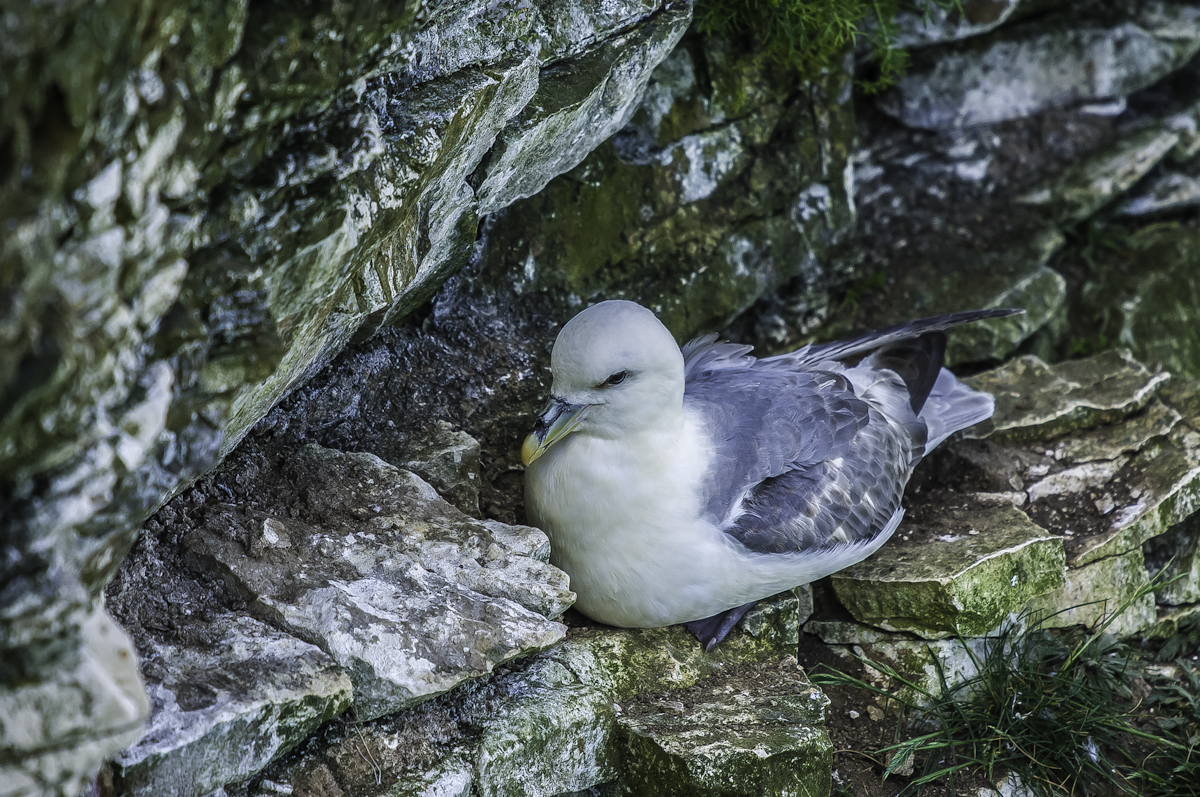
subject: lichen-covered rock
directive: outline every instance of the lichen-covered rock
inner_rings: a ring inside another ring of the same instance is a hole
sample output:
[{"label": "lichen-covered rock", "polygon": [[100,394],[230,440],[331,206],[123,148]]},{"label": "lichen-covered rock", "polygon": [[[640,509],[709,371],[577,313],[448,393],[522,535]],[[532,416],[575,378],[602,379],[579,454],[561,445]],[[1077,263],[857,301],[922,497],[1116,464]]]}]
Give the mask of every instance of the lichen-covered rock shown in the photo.
[{"label": "lichen-covered rock", "polygon": [[348,709],[353,691],[348,676],[321,650],[246,617],[223,616],[212,624],[210,642],[200,646],[163,642],[147,653],[141,666],[149,674],[152,718],[141,738],[114,759],[114,783],[121,794],[197,797],[226,784],[245,780],[296,745],[321,724]]},{"label": "lichen-covered rock", "polygon": [[428,430],[428,434],[410,450],[403,466],[430,484],[441,497],[464,513],[473,517],[480,517],[479,497],[480,475],[480,447],[478,441],[443,421],[438,421]]},{"label": "lichen-covered rock", "polygon": [[[843,655],[864,656],[912,676],[905,693],[917,700],[976,675],[977,659],[1004,624],[1013,620],[1046,628],[1103,624],[1107,631],[1124,637],[1169,633],[1200,599],[1196,524],[1200,514],[1200,392],[1197,385],[1150,372],[1126,352],[1106,352],[1090,358],[1049,365],[1029,356],[973,378],[973,383],[997,393],[996,432],[981,428],[942,445],[917,472],[906,496],[907,515],[893,539],[872,557],[831,577],[805,627]],[[886,686],[883,672],[870,675]]]},{"label": "lichen-covered rock", "polygon": [[[777,678],[808,701],[795,717],[784,707],[788,718],[805,720],[802,729],[788,719],[776,725],[776,758],[742,771],[750,777],[779,781],[779,761],[804,751],[815,755],[806,766],[806,784],[828,779],[827,740],[822,725],[823,697],[798,674],[793,657],[799,636],[798,598],[788,593],[760,604],[713,653],[706,653],[683,627],[626,631],[597,627],[573,629],[564,642],[487,681],[477,682],[406,712],[335,733],[297,759],[270,768],[263,776],[297,794],[356,795],[476,794],[503,797],[561,794],[621,782],[626,772],[647,772],[647,767],[630,752],[622,720],[639,700],[674,703],[690,690],[705,695],[729,673],[758,672],[752,697],[734,696],[750,687],[751,681],[728,694],[708,711],[716,728],[739,717],[738,701],[764,703],[777,697],[769,683]],[[249,791],[253,796],[272,793],[261,785]],[[740,763],[753,764],[754,755]]]},{"label": "lichen-covered rock", "polygon": [[[1138,358],[1152,367],[1161,367],[1178,377],[1197,380],[1200,376],[1200,308],[1200,234],[1192,225],[1153,225],[1133,234],[1119,254],[1110,250],[1097,253],[1098,277],[1084,284],[1080,304],[1081,314],[1098,322],[1096,333],[1131,349]],[[1122,268],[1116,264],[1126,257],[1133,257],[1135,268]]]},{"label": "lichen-covered rock", "polygon": [[1183,65],[1200,49],[1200,16],[1191,4],[1119,2],[1104,7],[1099,15],[1063,14],[1018,24],[951,48],[931,48],[914,52],[913,67],[879,103],[881,108],[910,126],[932,130],[991,123],[1028,116],[1054,107],[1123,96],[1149,85]]},{"label": "lichen-covered rock", "polygon": [[1118,215],[1136,217],[1168,214],[1200,206],[1200,176],[1177,171],[1167,171],[1152,179],[1129,198],[1121,203],[1117,210]]},{"label": "lichen-covered rock", "polygon": [[894,18],[893,42],[895,46],[912,49],[975,37],[993,30],[1009,21],[1019,10],[1030,5],[1029,1],[1015,0],[967,0],[956,6],[942,6],[932,3],[922,8],[902,8]]},{"label": "lichen-covered rock", "polygon": [[1086,219],[1136,183],[1166,156],[1180,142],[1179,134],[1170,128],[1157,125],[1122,139],[1118,143],[1075,164],[1049,182],[1018,198],[1018,202],[1044,208],[1058,222],[1068,224]]},{"label": "lichen-covered rock", "polygon": [[809,621],[804,628],[805,632],[814,635],[827,644],[852,667],[856,660],[865,659],[887,665],[908,680],[910,685],[896,683],[881,669],[867,668],[865,675],[869,681],[882,688],[897,689],[904,698],[920,703],[928,702],[929,697],[941,694],[945,687],[952,687],[978,675],[980,663],[993,639],[988,637],[954,637],[943,639],[914,639],[908,633],[891,633],[850,621],[820,618]]},{"label": "lichen-covered rock", "polygon": [[1141,548],[1136,548],[1086,564],[1068,568],[1065,572],[1065,583],[1061,588],[1037,597],[1030,602],[1028,609],[1043,627],[1052,628],[1084,625],[1095,627],[1102,621],[1107,623],[1106,630],[1114,635],[1131,636],[1151,626],[1156,621],[1155,594],[1144,589],[1149,581]]},{"label": "lichen-covered rock", "polygon": [[[5,672],[8,681],[0,686],[0,787],[5,797],[72,796],[86,792],[103,760],[137,739],[150,710],[138,671],[134,649],[129,637],[99,608],[71,625],[79,629],[80,640],[63,639],[56,657],[42,662],[36,673]],[[4,660],[4,668],[13,668],[20,661]]]},{"label": "lichen-covered rock", "polygon": [[1032,522],[1017,508],[957,509],[943,508],[938,511],[921,511],[918,520],[903,521],[892,540],[871,558],[833,575],[831,581],[838,600],[859,621],[890,631],[909,631],[928,638],[983,635],[995,629],[1010,613],[1019,611],[1031,598],[1062,586],[1065,555],[1061,538]]},{"label": "lichen-covered rock", "polygon": [[[151,510],[216,464],[277,401],[346,345],[420,305],[468,257],[480,216],[581,160],[636,105],[649,74],[688,26],[690,5],[624,0],[599,7],[570,0],[538,4],[463,0],[426,6],[357,0],[321,8],[233,1],[202,5],[178,0],[150,5],[122,2],[28,6],[6,14],[0,68],[10,78],[0,100],[0,141],[8,142],[0,202],[8,232],[0,246],[0,282],[7,297],[0,312],[0,488],[13,553],[5,558],[5,604],[25,605],[24,616],[66,620],[87,616]],[[0,637],[0,658],[36,663],[79,629],[45,621]],[[510,169],[477,172],[499,139],[507,153],[523,152]],[[529,114],[554,117],[554,125],[524,125]]]},{"label": "lichen-covered rock", "polygon": [[839,70],[798,86],[785,71],[774,69],[764,55],[736,49],[723,39],[704,36],[676,49],[656,70],[629,125],[570,172],[551,181],[541,193],[494,215],[487,227],[486,245],[482,249],[483,283],[517,282],[517,291],[549,300],[554,315],[569,316],[583,303],[622,297],[648,305],[680,339],[723,327],[765,293],[795,278],[826,292],[845,280],[849,270],[832,257],[848,238],[854,220],[852,171],[847,161],[854,130],[849,75]]},{"label": "lichen-covered rock", "polygon": [[1064,243],[1063,235],[1052,228],[1044,228],[1021,243],[1003,251],[955,253],[929,265],[925,270],[899,275],[889,291],[892,300],[879,309],[878,323],[897,323],[912,318],[982,308],[1011,308],[1025,310],[1024,314],[988,320],[953,330],[950,334],[946,356],[949,364],[1003,360],[1060,311],[1066,300],[1066,282],[1060,274],[1045,264]]},{"label": "lichen-covered rock", "polygon": [[782,667],[759,665],[707,679],[677,695],[649,696],[624,704],[618,722],[624,737],[624,765],[621,779],[624,793],[686,797],[710,795],[789,795],[829,793],[834,751],[824,728],[828,699],[791,665]]},{"label": "lichen-covered rock", "polygon": [[1139,410],[1149,402],[1158,386],[1169,378],[1169,374],[1152,373],[1126,351],[1107,351],[1087,359],[1062,362],[1051,367],[1033,355],[1022,356],[1001,367],[966,380],[971,386],[994,396],[996,409],[992,418],[964,432],[963,437],[1003,440],[1049,440],[1073,430],[1118,420]]},{"label": "lichen-covered rock", "polygon": [[574,601],[564,574],[546,563],[550,549],[545,535],[537,529],[473,520],[443,501],[424,481],[369,454],[344,454],[310,444],[284,463],[279,473],[264,465],[256,475],[263,486],[253,507],[231,506],[214,514],[184,540],[185,548],[206,568],[248,596],[260,616],[324,650],[348,672],[354,685],[354,706],[360,717],[369,719],[401,709],[447,691],[460,682],[489,673],[498,663],[548,647],[562,638],[566,629],[554,620]]}]

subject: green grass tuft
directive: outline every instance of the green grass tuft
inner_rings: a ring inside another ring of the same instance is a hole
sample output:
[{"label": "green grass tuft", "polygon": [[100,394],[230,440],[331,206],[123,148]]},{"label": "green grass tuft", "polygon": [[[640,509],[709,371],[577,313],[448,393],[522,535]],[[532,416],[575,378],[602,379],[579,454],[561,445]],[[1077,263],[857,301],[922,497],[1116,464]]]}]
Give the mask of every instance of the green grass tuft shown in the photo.
[{"label": "green grass tuft", "polygon": [[907,52],[895,46],[895,15],[903,8],[923,8],[926,14],[934,7],[961,9],[959,0],[699,0],[694,11],[698,29],[705,34],[728,35],[753,35],[771,58],[779,64],[795,68],[804,76],[812,75],[836,62],[864,35],[867,39],[878,67],[877,78],[858,84],[866,93],[874,93],[892,84],[906,69],[909,63]]},{"label": "green grass tuft", "polygon": [[916,774],[903,791],[920,791],[930,783],[946,778],[953,793],[955,776],[970,770],[981,772],[994,783],[1005,773],[1014,775],[1036,795],[1200,795],[1200,672],[1196,663],[1196,629],[1187,629],[1161,652],[1178,654],[1169,666],[1154,663],[1104,631],[1108,624],[1131,604],[1124,604],[1093,629],[1049,629],[1041,619],[1025,616],[1002,629],[977,661],[978,676],[950,685],[941,671],[941,689],[935,692],[923,689],[888,666],[863,659],[862,664],[884,674],[893,686],[886,690],[836,670],[814,673],[812,679],[818,685],[856,686],[900,704],[916,735],[877,752],[889,760],[884,778],[913,760]]}]

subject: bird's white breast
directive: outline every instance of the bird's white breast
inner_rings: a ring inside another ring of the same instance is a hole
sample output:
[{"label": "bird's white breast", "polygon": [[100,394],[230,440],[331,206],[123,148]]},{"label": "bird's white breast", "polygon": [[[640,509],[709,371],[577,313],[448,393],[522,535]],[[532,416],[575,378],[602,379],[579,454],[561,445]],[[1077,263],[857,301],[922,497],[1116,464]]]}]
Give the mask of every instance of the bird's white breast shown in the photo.
[{"label": "bird's white breast", "polygon": [[707,442],[696,419],[687,416],[664,429],[614,440],[574,433],[532,464],[526,476],[527,507],[532,521],[548,532],[552,547],[551,561],[570,575],[572,589],[580,596],[576,606],[590,617],[611,624],[630,627],[659,626],[707,616],[728,607],[719,585],[735,576],[730,543],[720,531],[701,518],[700,483],[707,467]]}]

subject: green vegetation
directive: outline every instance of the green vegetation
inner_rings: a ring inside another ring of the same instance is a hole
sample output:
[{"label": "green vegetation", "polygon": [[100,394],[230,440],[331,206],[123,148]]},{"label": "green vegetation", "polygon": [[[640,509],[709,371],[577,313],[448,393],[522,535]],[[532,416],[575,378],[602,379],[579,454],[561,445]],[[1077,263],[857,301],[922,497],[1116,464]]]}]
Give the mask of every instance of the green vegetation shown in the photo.
[{"label": "green vegetation", "polygon": [[699,0],[695,12],[698,28],[702,33],[724,35],[753,35],[762,49],[778,63],[796,68],[802,74],[812,74],[836,62],[855,44],[859,36],[866,36],[879,73],[874,79],[859,83],[870,94],[890,85],[905,71],[909,62],[907,52],[895,46],[895,15],[903,8],[922,8],[926,14],[935,7],[958,8],[960,0]]},{"label": "green vegetation", "polygon": [[935,695],[884,664],[863,660],[864,665],[884,674],[893,686],[885,690],[842,672],[828,671],[812,675],[818,685],[858,687],[899,705],[915,735],[877,752],[889,760],[884,778],[913,761],[915,776],[903,792],[919,791],[944,777],[955,794],[954,778],[968,770],[982,772],[992,783],[1005,774],[1015,776],[1037,796],[1085,794],[1135,794],[1153,797],[1200,795],[1200,667],[1196,662],[1200,624],[1185,628],[1154,652],[1133,649],[1104,630],[1130,604],[1125,604],[1091,629],[1048,629],[1043,618],[1023,616],[1001,630],[975,664],[979,674],[959,684],[949,684],[941,671],[941,689]]}]

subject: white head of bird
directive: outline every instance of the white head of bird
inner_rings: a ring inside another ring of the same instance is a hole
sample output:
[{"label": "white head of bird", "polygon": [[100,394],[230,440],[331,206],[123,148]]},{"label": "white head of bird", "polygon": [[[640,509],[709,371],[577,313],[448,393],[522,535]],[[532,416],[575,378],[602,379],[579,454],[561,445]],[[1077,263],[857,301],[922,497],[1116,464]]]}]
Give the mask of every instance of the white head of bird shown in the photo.
[{"label": "white head of bird", "polygon": [[662,428],[665,421],[682,417],[684,386],[684,361],[678,345],[666,327],[648,310],[632,302],[611,299],[580,312],[563,327],[554,344],[551,360],[553,378],[551,398],[522,447],[522,460],[529,465],[566,436],[576,431],[611,440],[652,428]]}]

